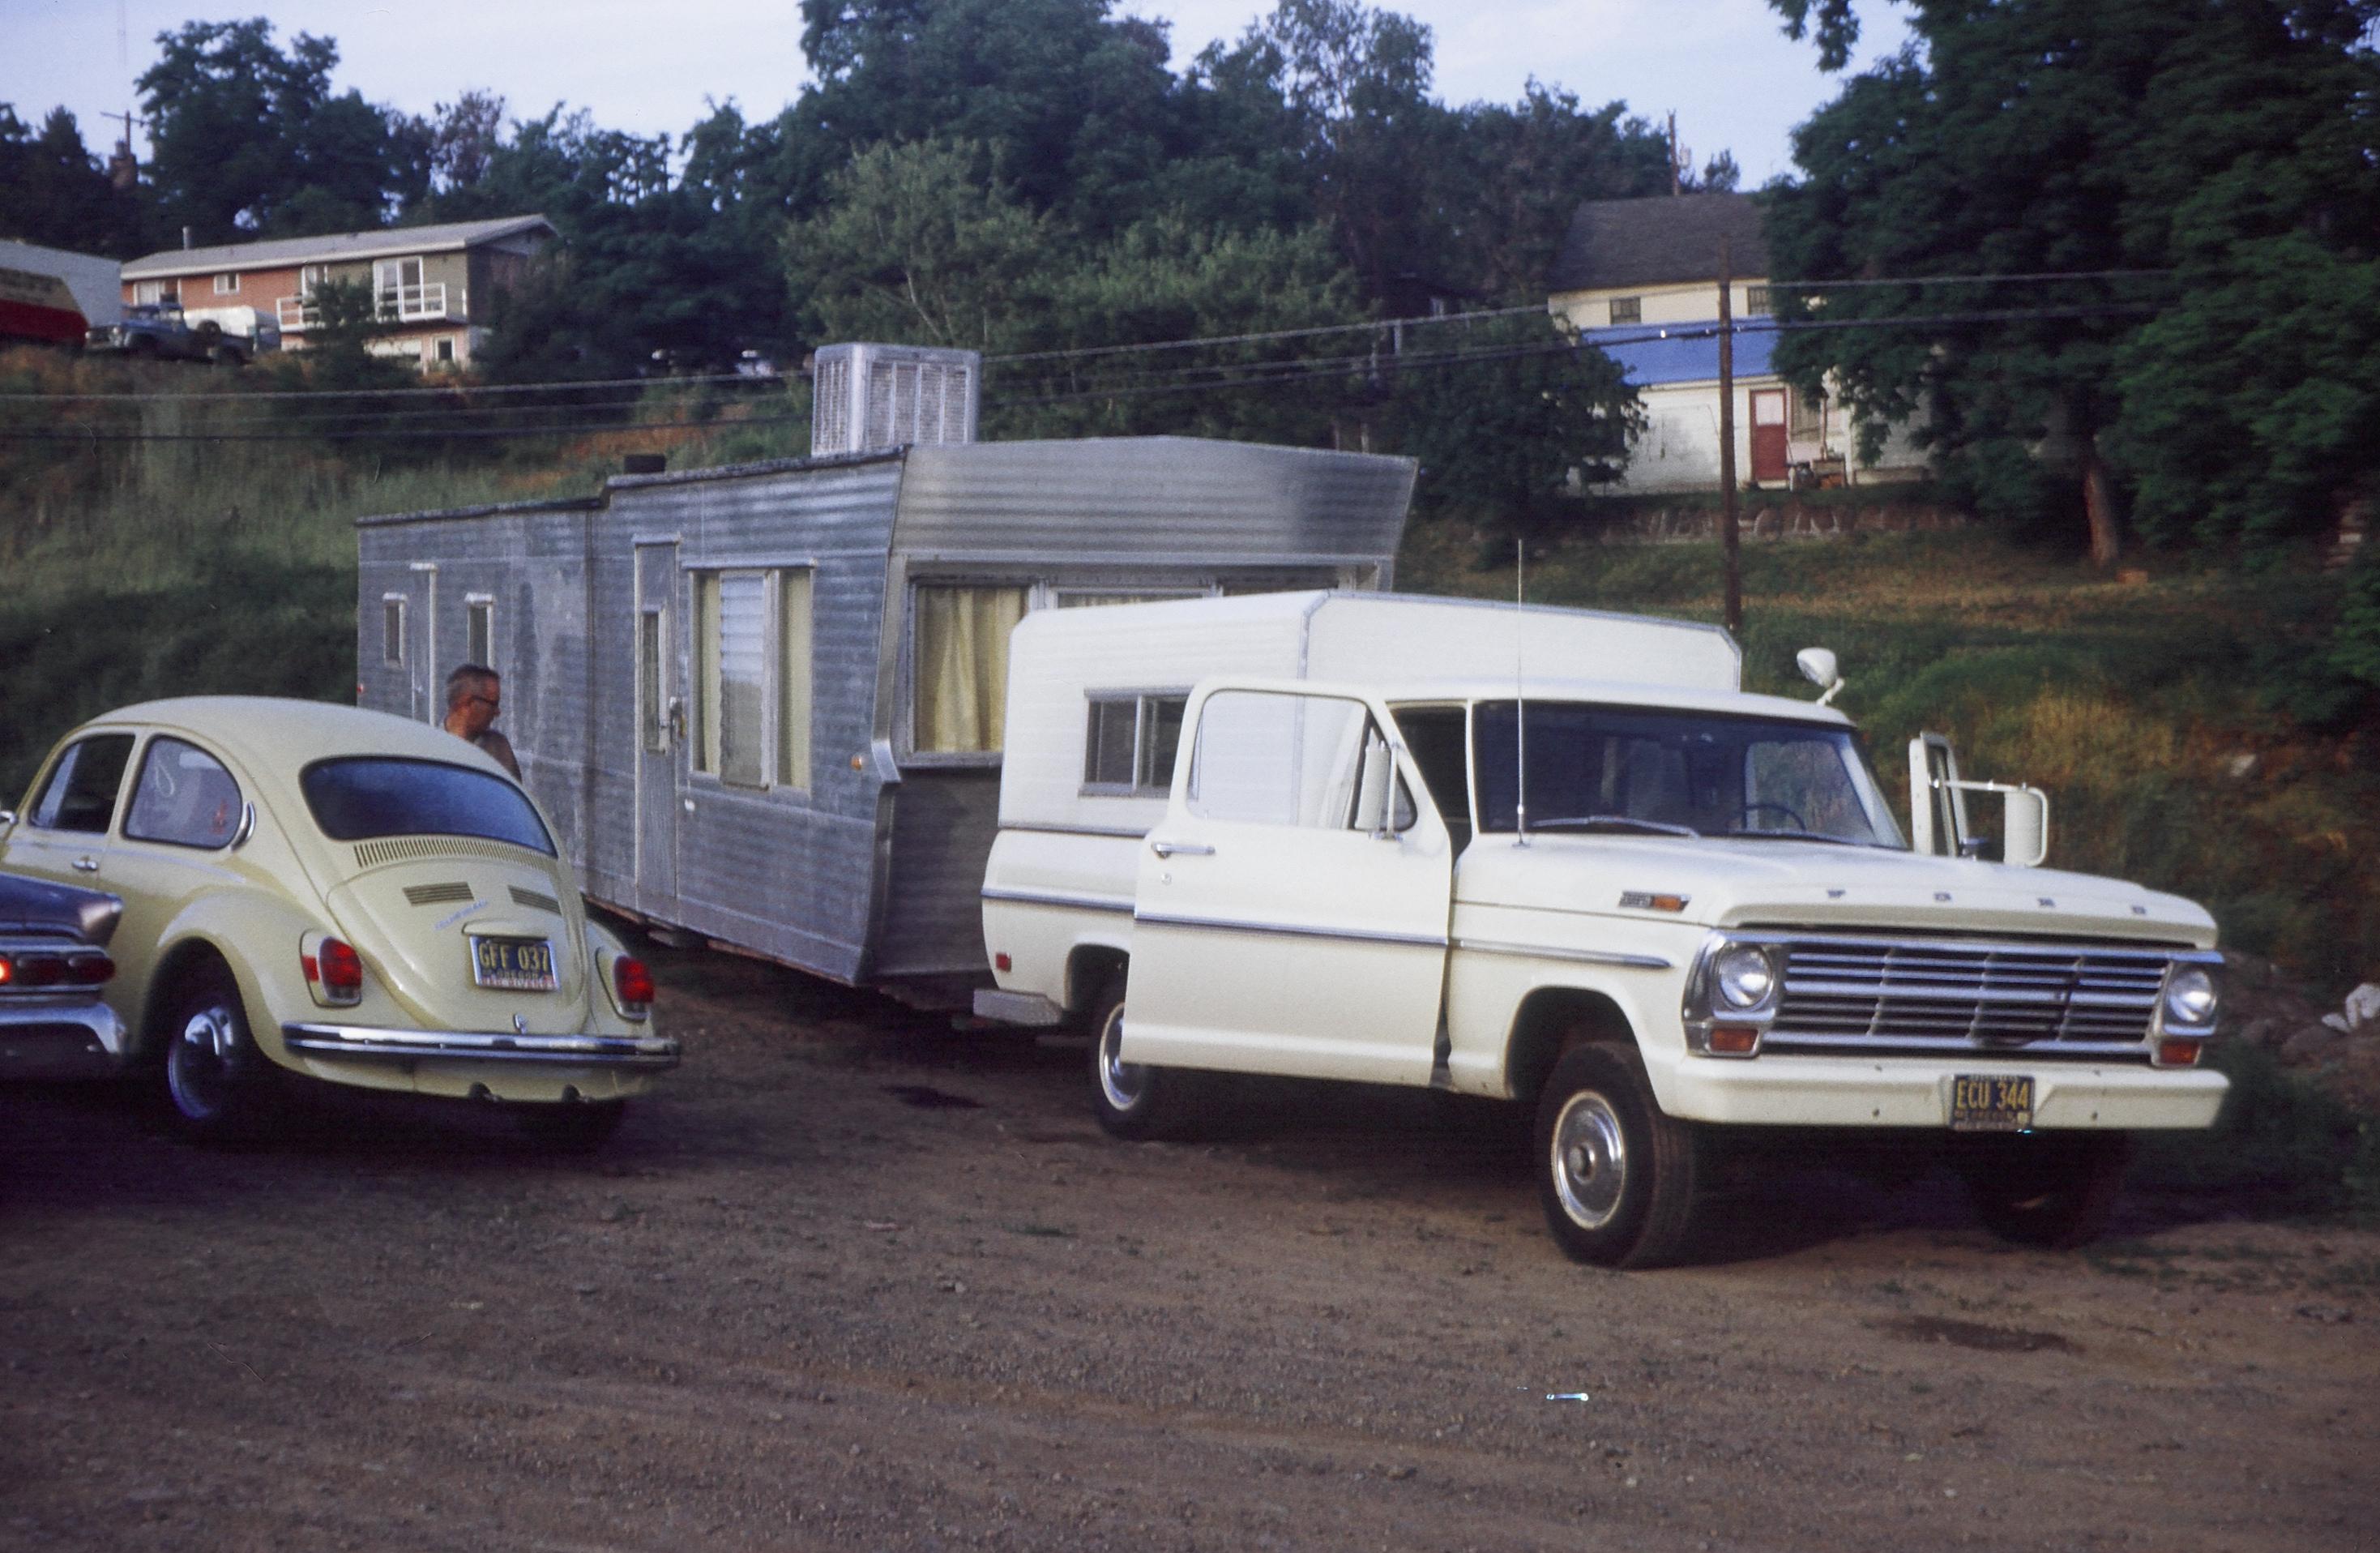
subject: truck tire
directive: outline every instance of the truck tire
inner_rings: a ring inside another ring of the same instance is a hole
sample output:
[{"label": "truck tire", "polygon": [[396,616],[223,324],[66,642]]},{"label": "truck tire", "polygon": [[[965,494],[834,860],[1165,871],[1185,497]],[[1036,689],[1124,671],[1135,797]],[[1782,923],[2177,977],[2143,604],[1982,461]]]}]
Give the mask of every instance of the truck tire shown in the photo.
[{"label": "truck tire", "polygon": [[1117,1054],[1125,1003],[1126,972],[1120,969],[1110,975],[1089,1008],[1091,1092],[1096,1114],[1102,1129],[1116,1138],[1137,1141],[1180,1138],[1191,1131],[1198,1106],[1199,1076],[1181,1070],[1124,1063]]},{"label": "truck tire", "polygon": [[1541,1202],[1553,1237],[1572,1260],[1608,1267],[1650,1267],[1676,1261],[1688,1250],[1695,1227],[1701,1149],[1694,1125],[1662,1113],[1632,1048],[1589,1044],[1574,1047],[1559,1059],[1539,1095],[1535,1140]]},{"label": "truck tire", "polygon": [[2045,1249],[2073,1249],[2095,1240],[2107,1229],[2120,1192],[2131,1152],[2131,1136],[2123,1132],[2037,1133],[1981,1140],[1961,1163],[1972,1204],[1980,1221],[1995,1235],[2012,1243]]}]

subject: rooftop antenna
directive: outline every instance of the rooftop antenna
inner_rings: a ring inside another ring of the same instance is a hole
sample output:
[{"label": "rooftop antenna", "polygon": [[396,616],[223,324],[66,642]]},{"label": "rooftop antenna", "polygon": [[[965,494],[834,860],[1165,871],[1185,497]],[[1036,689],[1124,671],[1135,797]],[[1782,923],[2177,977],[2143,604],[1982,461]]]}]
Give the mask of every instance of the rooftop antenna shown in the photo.
[{"label": "rooftop antenna", "polygon": [[1525,630],[1525,537],[1516,535],[1515,715],[1516,749],[1516,847],[1527,847],[1525,788],[1525,689],[1524,654],[1524,640]]}]

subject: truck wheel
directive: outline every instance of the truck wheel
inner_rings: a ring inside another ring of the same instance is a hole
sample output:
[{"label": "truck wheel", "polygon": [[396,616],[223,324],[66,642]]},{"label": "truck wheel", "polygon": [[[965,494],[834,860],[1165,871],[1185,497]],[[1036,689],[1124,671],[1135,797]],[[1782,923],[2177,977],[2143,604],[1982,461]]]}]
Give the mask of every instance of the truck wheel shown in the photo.
[{"label": "truck wheel", "polygon": [[1123,1062],[1118,1055],[1125,1000],[1126,972],[1119,971],[1110,975],[1091,1006],[1091,1085],[1094,1107],[1101,1128],[1114,1137],[1137,1141],[1180,1137],[1188,1130],[1196,1108],[1197,1076],[1179,1070]]},{"label": "truck wheel", "polygon": [[1698,1188],[1699,1146],[1693,1125],[1661,1113],[1633,1052],[1606,1046],[1581,1046],[1560,1058],[1540,1094],[1536,1132],[1541,1201],[1551,1232],[1567,1254],[1578,1261],[1611,1267],[1651,1267],[1679,1259],[1691,1241]]},{"label": "truck wheel", "polygon": [[2131,1151],[2131,1137],[2121,1131],[2033,1134],[1987,1140],[1962,1163],[1971,1202],[1980,1221],[1998,1237],[2014,1243],[2046,1249],[2070,1249],[2088,1243],[2105,1231],[2119,1198]]},{"label": "truck wheel", "polygon": [[273,1066],[255,1046],[237,984],[227,969],[218,964],[197,970],[176,998],[167,1016],[163,1073],[169,1119],[176,1131],[189,1141],[212,1144],[236,1143],[253,1137],[270,1118],[274,1103]]}]

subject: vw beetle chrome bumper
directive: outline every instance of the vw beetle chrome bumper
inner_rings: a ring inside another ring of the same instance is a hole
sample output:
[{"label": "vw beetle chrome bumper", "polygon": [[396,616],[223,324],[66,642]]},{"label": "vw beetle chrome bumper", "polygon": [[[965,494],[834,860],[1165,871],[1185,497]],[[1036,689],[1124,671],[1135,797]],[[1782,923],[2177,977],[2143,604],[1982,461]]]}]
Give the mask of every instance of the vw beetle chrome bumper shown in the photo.
[{"label": "vw beetle chrome bumper", "polygon": [[284,1044],[291,1051],[322,1058],[396,1062],[462,1060],[509,1064],[608,1068],[651,1071],[675,1067],[680,1059],[680,1043],[664,1035],[525,1034],[504,1032],[428,1031],[293,1022],[282,1025]]}]

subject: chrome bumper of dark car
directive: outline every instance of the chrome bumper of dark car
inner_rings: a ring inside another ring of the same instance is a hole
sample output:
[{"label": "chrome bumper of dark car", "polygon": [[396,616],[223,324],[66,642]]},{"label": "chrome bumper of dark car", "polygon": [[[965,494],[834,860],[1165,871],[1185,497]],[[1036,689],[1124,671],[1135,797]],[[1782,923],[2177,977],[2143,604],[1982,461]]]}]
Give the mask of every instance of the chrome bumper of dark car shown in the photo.
[{"label": "chrome bumper of dark car", "polygon": [[0,1002],[0,1078],[27,1079],[103,1077],[115,1072],[124,1046],[123,1026],[115,1012],[103,1003],[11,998]]},{"label": "chrome bumper of dark car", "polygon": [[674,1038],[657,1034],[626,1036],[579,1034],[536,1035],[498,1033],[408,1030],[292,1022],[281,1027],[285,1044],[292,1051],[324,1058],[382,1061],[469,1060],[527,1065],[552,1065],[656,1070],[674,1067],[680,1059],[680,1045]]}]

